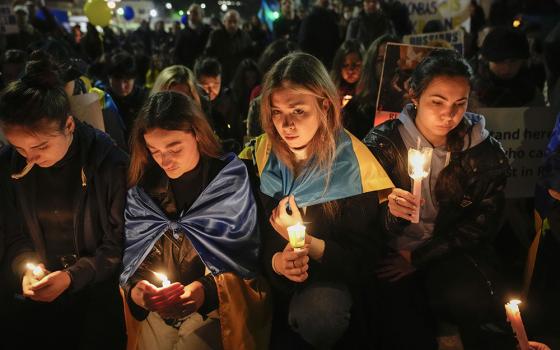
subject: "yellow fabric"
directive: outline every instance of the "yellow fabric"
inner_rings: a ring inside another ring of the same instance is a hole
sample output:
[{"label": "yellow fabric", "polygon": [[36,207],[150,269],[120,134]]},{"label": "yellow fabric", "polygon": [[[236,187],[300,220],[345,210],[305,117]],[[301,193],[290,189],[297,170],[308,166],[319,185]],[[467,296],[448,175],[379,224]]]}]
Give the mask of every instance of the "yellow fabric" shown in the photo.
[{"label": "yellow fabric", "polygon": [[382,166],[366,146],[348,131],[345,131],[352,141],[352,145],[359,164],[363,193],[383,190],[394,187],[394,185]]},{"label": "yellow fabric", "polygon": [[526,264],[525,263],[524,280],[522,293],[522,297],[525,299],[527,298],[531,283],[535,265],[541,237],[545,224],[537,211],[535,211],[535,236],[530,246],[528,253]]},{"label": "yellow fabric", "polygon": [[232,273],[223,273],[215,277],[219,300],[219,312],[223,346],[224,350],[233,350],[242,349],[246,350],[257,349],[267,349],[269,345],[270,331],[272,319],[272,304],[270,296],[270,290],[265,280],[260,278],[245,280]]},{"label": "yellow fabric", "polygon": [[88,90],[90,92],[88,93],[93,93],[97,94],[99,98],[98,99],[99,102],[102,110],[105,108],[105,92],[102,90],[98,88],[93,87]]},{"label": "yellow fabric", "polygon": [[260,177],[263,171],[271,151],[271,143],[268,138],[266,134],[262,134],[256,138],[251,141],[250,145],[245,148],[239,155],[239,158],[243,159],[252,160],[257,166]]},{"label": "yellow fabric", "polygon": [[87,76],[81,75],[79,79],[84,83],[87,92],[91,90],[93,86],[91,81]]}]

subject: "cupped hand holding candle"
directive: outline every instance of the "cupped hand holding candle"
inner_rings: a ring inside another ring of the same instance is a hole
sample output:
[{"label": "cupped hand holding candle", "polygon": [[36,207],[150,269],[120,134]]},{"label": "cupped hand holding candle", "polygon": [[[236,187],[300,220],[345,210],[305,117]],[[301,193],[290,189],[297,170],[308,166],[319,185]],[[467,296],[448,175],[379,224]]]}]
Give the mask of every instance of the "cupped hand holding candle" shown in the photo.
[{"label": "cupped hand holding candle", "polygon": [[138,305],[149,311],[156,312],[164,312],[174,305],[180,300],[180,296],[184,293],[184,286],[178,282],[168,284],[169,279],[163,274],[159,274],[159,278],[165,286],[158,287],[146,280],[142,280],[135,284],[131,291],[131,299]]},{"label": "cupped hand holding candle", "polygon": [[[272,212],[269,218],[269,222],[276,232],[289,241],[288,227],[303,222],[303,220],[300,212],[295,201],[295,197],[291,195],[280,200],[276,208]],[[288,205],[289,209],[290,213],[288,211]]]}]

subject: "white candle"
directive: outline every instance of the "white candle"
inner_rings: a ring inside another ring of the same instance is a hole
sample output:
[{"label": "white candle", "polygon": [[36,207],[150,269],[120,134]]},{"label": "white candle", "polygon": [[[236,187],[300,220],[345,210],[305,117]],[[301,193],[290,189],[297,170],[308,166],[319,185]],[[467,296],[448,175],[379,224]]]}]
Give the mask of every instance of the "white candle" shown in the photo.
[{"label": "white candle", "polygon": [[530,349],[528,340],[519,309],[518,305],[522,302],[518,300],[510,300],[510,302],[505,304],[505,308],[507,317],[516,336],[519,346],[521,350],[528,350]]},{"label": "white candle", "polygon": [[345,95],[343,98],[342,103],[342,107],[345,107],[350,101],[353,97],[352,95]]},{"label": "white candle", "polygon": [[292,225],[287,228],[289,237],[290,244],[294,250],[294,251],[298,251],[303,250],[305,243],[306,227],[300,223],[295,224],[297,225]]},{"label": "white candle", "polygon": [[162,282],[162,287],[166,287],[170,285],[170,282],[166,275],[161,273],[155,272],[154,273],[158,279],[160,279]]},{"label": "white candle", "polygon": [[44,277],[45,273],[45,272],[41,267],[41,266],[33,264],[34,263],[27,263],[26,266],[27,269],[31,270],[33,275],[36,279],[40,279]]},{"label": "white candle", "polygon": [[411,218],[411,223],[418,223],[420,215],[420,208],[422,193],[422,179],[429,175],[430,167],[431,163],[432,149],[428,147],[425,147],[421,149],[414,149],[412,148],[408,150],[408,167],[409,175],[413,181],[413,194],[415,197],[416,210]]}]

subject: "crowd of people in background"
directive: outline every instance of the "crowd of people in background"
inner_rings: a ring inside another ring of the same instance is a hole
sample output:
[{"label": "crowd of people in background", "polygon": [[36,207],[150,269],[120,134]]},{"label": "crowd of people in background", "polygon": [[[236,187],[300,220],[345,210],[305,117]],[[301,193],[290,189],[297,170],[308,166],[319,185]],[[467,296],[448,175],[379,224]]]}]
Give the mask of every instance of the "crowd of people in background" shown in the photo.
[{"label": "crowd of people in background", "polygon": [[[503,223],[508,161],[498,141],[486,130],[484,117],[475,113],[478,107],[548,107],[560,117],[560,23],[549,29],[528,21],[515,27],[511,23],[520,10],[516,2],[494,0],[487,15],[475,0],[470,4],[471,28],[464,31],[464,53],[436,49],[411,72],[406,102],[397,118],[373,128],[387,43],[398,43],[414,30],[406,6],[396,1],[367,0],[354,4],[318,0],[306,9],[289,0],[280,0],[280,16],[269,27],[255,15],[244,19],[236,9],[210,19],[199,4],[190,5],[186,22],[166,27],[163,21],[145,22],[129,33],[112,26],[63,29],[44,5],[14,1],[18,32],[0,36],[0,126],[8,142],[0,147],[0,256],[3,286],[0,297],[13,321],[5,335],[22,342],[31,320],[43,326],[28,346],[59,345],[63,348],[123,348],[133,340],[141,349],[325,348],[437,349],[447,336],[458,335],[465,349],[515,349],[515,339],[505,318],[502,301],[510,288],[494,245]],[[560,250],[557,209],[560,196],[558,147],[550,146],[541,184],[550,221],[545,262],[557,264]],[[424,181],[422,210],[414,198],[406,165],[407,149],[421,146],[434,148],[430,181]],[[94,93],[100,106],[105,134],[76,119],[73,98]],[[540,306],[553,301],[548,290],[560,291],[560,270],[543,267],[539,261]],[[288,226],[306,222],[308,233],[303,249],[295,251],[289,242]],[[36,261],[47,275],[43,280],[21,266],[25,261]],[[423,29],[424,33],[444,31],[443,23],[430,20]],[[154,272],[165,269],[172,284],[162,286]],[[410,224],[411,217],[421,209],[421,223]]]}]

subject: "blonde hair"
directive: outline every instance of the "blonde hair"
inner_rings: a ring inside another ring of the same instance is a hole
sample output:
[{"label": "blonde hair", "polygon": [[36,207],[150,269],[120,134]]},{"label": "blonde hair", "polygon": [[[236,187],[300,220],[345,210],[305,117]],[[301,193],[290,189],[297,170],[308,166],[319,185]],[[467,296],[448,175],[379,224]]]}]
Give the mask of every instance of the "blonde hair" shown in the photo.
[{"label": "blonde hair", "polygon": [[[295,156],[276,130],[272,120],[271,96],[278,88],[289,88],[301,93],[311,94],[316,97],[316,108],[319,119],[319,126],[308,146],[309,162],[308,166],[316,167],[326,170],[329,175],[335,156],[337,135],[342,129],[339,95],[326,69],[318,59],[311,55],[303,53],[292,53],[276,63],[265,76],[263,85],[261,105],[261,122],[263,129],[271,141],[273,153],[289,168],[294,172],[296,163]],[[326,102],[326,113],[322,107]]]},{"label": "blonde hair", "polygon": [[186,86],[190,97],[194,99],[200,107],[201,104],[200,97],[197,91],[193,72],[188,67],[181,65],[174,65],[163,69],[157,77],[152,88],[150,95],[153,95],[159,92],[170,90],[173,84],[181,84]]}]

